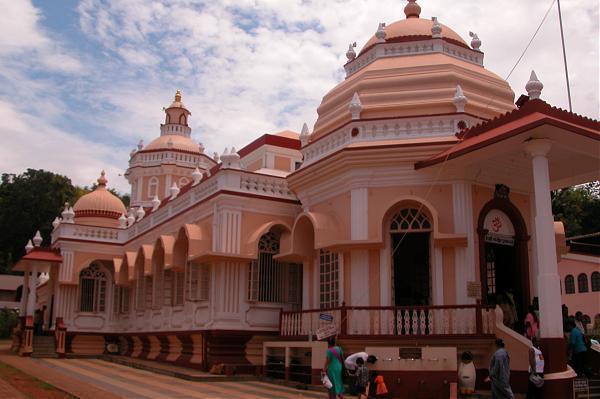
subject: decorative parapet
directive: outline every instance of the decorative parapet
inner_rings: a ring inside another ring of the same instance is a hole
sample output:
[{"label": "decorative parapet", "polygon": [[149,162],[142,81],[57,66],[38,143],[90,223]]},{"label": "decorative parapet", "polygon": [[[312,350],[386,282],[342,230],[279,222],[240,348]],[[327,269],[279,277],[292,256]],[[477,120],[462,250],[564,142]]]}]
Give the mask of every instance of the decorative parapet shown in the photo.
[{"label": "decorative parapet", "polygon": [[83,240],[98,241],[108,243],[123,243],[125,237],[124,230],[117,228],[94,226],[88,226],[76,224],[61,224],[52,232],[52,242],[55,242],[59,238],[64,239]]},{"label": "decorative parapet", "polygon": [[379,43],[361,55],[345,64],[346,78],[351,76],[373,62],[377,59],[390,57],[420,55],[425,54],[442,53],[450,56],[476,65],[483,66],[484,55],[482,52],[465,48],[448,42],[442,39],[430,39],[426,40],[396,43]]},{"label": "decorative parapet", "polygon": [[398,139],[411,139],[452,136],[463,127],[462,121],[465,128],[480,123],[481,119],[465,114],[448,115],[378,120],[372,120],[354,121],[306,146],[301,149],[304,159],[303,167],[312,163],[352,143],[386,141]]}]

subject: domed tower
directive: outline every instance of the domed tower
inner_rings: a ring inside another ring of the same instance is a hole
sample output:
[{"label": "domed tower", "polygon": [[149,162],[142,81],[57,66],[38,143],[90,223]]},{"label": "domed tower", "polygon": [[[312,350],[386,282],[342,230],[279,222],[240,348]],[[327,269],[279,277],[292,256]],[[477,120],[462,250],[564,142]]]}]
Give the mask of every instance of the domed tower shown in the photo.
[{"label": "domed tower", "polygon": [[105,177],[105,172],[101,171],[101,176],[97,179],[98,185],[95,190],[80,197],[73,207],[75,223],[79,224],[109,227],[119,227],[119,217],[126,213],[126,209],[122,201],[116,196],[106,189],[108,181]]},{"label": "domed tower", "polygon": [[[338,143],[342,138],[351,137],[355,141],[364,138],[388,140],[392,138],[404,138],[417,139],[431,137],[451,136],[457,131],[514,109],[514,94],[507,82],[499,76],[483,67],[484,53],[480,50],[481,40],[473,33],[469,33],[472,39],[469,44],[457,33],[434,17],[430,19],[421,18],[421,7],[413,0],[409,0],[404,10],[405,18],[390,24],[380,23],[374,34],[357,54],[352,43],[346,54],[348,61],[345,65],[346,78],[323,97],[313,132],[305,143],[308,147],[326,137],[333,143]],[[385,126],[372,131],[363,126],[367,122],[381,121]],[[305,159],[317,157],[323,152],[320,148],[313,148]]]},{"label": "domed tower", "polygon": [[160,125],[160,136],[145,146],[140,140],[137,149],[132,151],[128,169],[125,175],[132,187],[131,198],[131,207],[152,206],[152,201],[155,196],[160,200],[170,195],[170,189],[175,185],[182,187],[192,181],[192,174],[197,167],[203,173],[217,163],[204,154],[204,149],[202,145],[195,142],[191,137],[191,129],[188,124],[191,113],[182,102],[181,92],[177,90],[173,101],[165,110],[165,123]]}]

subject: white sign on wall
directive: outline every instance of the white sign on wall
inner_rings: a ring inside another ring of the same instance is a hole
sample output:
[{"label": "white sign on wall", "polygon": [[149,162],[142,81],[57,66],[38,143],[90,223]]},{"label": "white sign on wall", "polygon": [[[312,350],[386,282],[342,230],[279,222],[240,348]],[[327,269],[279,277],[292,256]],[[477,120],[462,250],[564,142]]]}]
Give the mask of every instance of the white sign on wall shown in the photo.
[{"label": "white sign on wall", "polygon": [[485,237],[486,242],[503,245],[514,246],[514,237],[515,233],[513,224],[505,213],[497,209],[492,209],[486,216],[484,220],[484,227],[488,232]]}]

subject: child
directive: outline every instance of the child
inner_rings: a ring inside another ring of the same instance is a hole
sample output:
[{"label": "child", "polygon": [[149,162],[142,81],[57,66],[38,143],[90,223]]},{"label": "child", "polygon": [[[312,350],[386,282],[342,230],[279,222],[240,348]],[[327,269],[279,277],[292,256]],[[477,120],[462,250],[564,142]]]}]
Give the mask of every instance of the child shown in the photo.
[{"label": "child", "polygon": [[384,378],[376,372],[373,372],[369,380],[368,389],[367,387],[368,393],[368,399],[380,398],[384,398],[384,399],[388,397],[388,391],[384,381]]},{"label": "child", "polygon": [[369,382],[368,370],[362,358],[357,358],[356,363],[357,367],[355,375],[356,381],[356,391],[358,395],[358,399],[367,398],[366,393],[366,389]]}]

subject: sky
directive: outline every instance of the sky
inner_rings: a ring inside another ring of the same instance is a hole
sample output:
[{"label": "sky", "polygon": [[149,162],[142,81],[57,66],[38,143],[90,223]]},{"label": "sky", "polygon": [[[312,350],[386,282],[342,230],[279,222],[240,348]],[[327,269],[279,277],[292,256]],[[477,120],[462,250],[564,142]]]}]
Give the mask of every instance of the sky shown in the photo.
[{"label": "sky", "polygon": [[[0,0],[0,138],[0,173],[22,173],[28,168],[45,169],[69,176],[78,185],[91,185],[105,168],[110,185],[125,193],[130,187],[122,175],[126,169],[130,152],[142,138],[146,144],[159,135],[159,127],[165,116],[161,108],[171,103],[176,88],[183,91],[183,100],[191,112],[192,138],[203,143],[210,155],[232,145],[239,149],[261,135],[288,129],[299,132],[304,121],[311,127],[317,119],[316,109],[325,94],[344,79],[343,65],[348,44],[356,41],[359,49],[375,32],[379,22],[390,23],[404,18],[404,0],[232,0],[210,1],[178,0]],[[553,0],[508,1],[504,0],[420,0],[422,18],[437,17],[469,42],[468,31],[477,33],[482,42],[485,67],[506,79]],[[562,0],[562,9],[574,112],[599,119],[599,5],[595,0]],[[533,43],[508,80],[517,97],[522,94],[532,68],[544,85],[542,99],[567,110],[568,104],[556,3]]]}]

